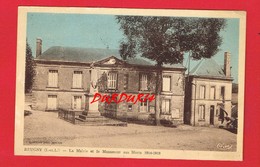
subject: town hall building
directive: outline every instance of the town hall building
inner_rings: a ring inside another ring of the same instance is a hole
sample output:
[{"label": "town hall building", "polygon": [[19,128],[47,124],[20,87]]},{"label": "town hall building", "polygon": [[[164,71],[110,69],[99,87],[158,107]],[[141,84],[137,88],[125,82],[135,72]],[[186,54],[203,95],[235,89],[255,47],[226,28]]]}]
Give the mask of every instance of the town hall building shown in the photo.
[{"label": "town hall building", "polygon": [[[35,62],[35,68],[36,74],[32,90],[33,104],[33,109],[45,111],[64,111],[65,115],[59,115],[72,122],[86,120],[86,116],[95,117],[103,116],[115,119],[131,121],[137,121],[145,123],[151,123],[155,114],[155,100],[150,101],[146,100],[139,101],[135,103],[132,101],[124,101],[120,103],[113,102],[109,103],[99,101],[92,103],[97,93],[103,96],[112,96],[112,94],[126,94],[129,96],[138,96],[138,94],[151,95],[155,95],[156,83],[156,72],[155,63],[140,57],[127,60],[121,60],[118,50],[106,49],[81,48],[54,46],[42,53],[42,40],[37,38],[37,48]],[[175,124],[182,124],[184,120],[185,71],[185,67],[179,64],[171,65],[165,64],[162,68],[162,77],[160,99],[160,120],[169,120]]]}]

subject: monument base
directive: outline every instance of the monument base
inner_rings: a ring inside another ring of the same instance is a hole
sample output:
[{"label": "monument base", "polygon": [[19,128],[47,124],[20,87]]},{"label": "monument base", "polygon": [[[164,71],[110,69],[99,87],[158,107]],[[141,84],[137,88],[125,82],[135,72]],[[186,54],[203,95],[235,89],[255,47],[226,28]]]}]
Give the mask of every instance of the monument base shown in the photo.
[{"label": "monument base", "polygon": [[87,114],[87,116],[101,116],[100,112],[97,110],[90,110],[86,112]]}]

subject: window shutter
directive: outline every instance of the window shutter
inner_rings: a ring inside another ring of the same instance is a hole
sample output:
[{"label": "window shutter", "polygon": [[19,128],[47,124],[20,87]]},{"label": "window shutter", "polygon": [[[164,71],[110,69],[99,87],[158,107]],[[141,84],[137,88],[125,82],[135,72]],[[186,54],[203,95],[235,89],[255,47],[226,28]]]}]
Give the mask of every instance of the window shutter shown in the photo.
[{"label": "window shutter", "polygon": [[147,84],[147,79],[148,81],[147,74],[144,74],[143,77],[144,77],[143,80],[143,86],[144,90],[147,90],[148,89]]},{"label": "window shutter", "polygon": [[115,73],[115,89],[118,89],[118,73]]},{"label": "window shutter", "polygon": [[83,74],[84,73],[80,72],[79,77],[79,88],[82,88],[82,78]]},{"label": "window shutter", "polygon": [[215,87],[213,86],[211,86],[210,91],[210,99],[215,99]]},{"label": "window shutter", "polygon": [[76,96],[76,109],[79,109],[80,111],[81,107],[81,96]]},{"label": "window shutter", "polygon": [[165,102],[167,103],[165,104],[166,106],[165,105],[166,109],[166,113],[170,113],[170,100],[166,100]]},{"label": "window shutter", "polygon": [[74,109],[74,96],[72,96],[71,101],[71,109]]},{"label": "window shutter", "polygon": [[48,86],[51,86],[51,71],[49,71],[48,76]]},{"label": "window shutter", "polygon": [[163,76],[162,87],[162,91],[170,91],[171,89],[171,76]]},{"label": "window shutter", "polygon": [[152,78],[151,74],[147,74],[147,88],[150,92],[151,88],[151,76]]},{"label": "window shutter", "polygon": [[73,76],[73,80],[72,87],[74,88],[76,84],[76,76],[74,71]]},{"label": "window shutter", "polygon": [[58,85],[58,71],[56,70],[49,70],[48,79],[48,86],[51,87],[57,87]]},{"label": "window shutter", "polygon": [[201,99],[205,99],[205,86],[200,86],[200,91],[199,89],[200,93],[200,97]]},{"label": "window shutter", "polygon": [[139,71],[139,92],[141,89],[141,75],[142,75]]},{"label": "window shutter", "polygon": [[124,74],[124,90],[127,90],[128,88],[128,82],[129,74]]},{"label": "window shutter", "polygon": [[165,100],[162,100],[162,104],[161,102],[162,106],[161,109],[163,110],[161,110],[163,114],[164,112],[165,114]]},{"label": "window shutter", "polygon": [[57,87],[58,85],[58,72],[56,71],[54,71],[54,87]]}]

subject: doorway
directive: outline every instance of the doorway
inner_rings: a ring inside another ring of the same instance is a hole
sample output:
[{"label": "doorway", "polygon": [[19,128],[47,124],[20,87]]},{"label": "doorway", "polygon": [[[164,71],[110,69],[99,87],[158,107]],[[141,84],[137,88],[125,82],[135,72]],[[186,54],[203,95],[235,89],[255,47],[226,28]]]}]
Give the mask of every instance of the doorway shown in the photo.
[{"label": "doorway", "polygon": [[216,106],[212,105],[210,107],[210,125],[214,125],[214,113],[215,107]]}]

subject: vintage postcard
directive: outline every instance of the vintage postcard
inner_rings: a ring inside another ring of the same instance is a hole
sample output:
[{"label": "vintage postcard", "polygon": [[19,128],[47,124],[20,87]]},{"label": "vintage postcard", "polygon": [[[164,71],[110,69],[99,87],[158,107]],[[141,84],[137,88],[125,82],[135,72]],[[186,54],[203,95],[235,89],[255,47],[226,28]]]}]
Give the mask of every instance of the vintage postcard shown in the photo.
[{"label": "vintage postcard", "polygon": [[179,10],[98,8],[19,7],[18,12],[17,64],[15,130],[15,155],[54,156],[135,158],[164,159],[225,160],[232,160],[239,161],[243,160],[244,81],[245,67],[245,45],[246,13],[242,11]]}]

